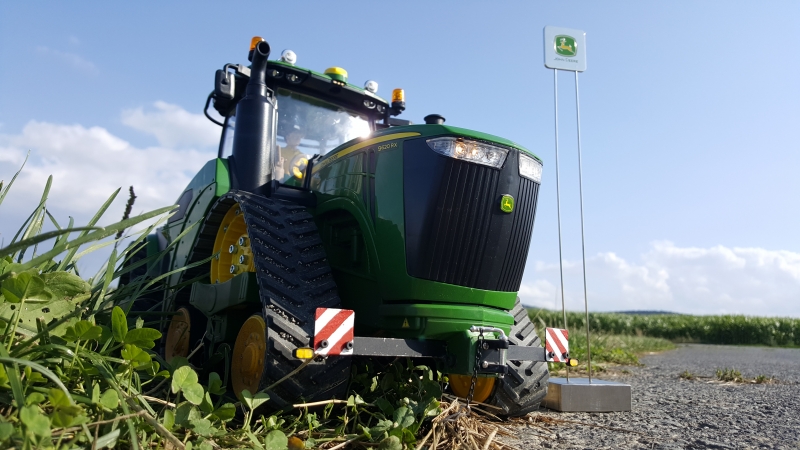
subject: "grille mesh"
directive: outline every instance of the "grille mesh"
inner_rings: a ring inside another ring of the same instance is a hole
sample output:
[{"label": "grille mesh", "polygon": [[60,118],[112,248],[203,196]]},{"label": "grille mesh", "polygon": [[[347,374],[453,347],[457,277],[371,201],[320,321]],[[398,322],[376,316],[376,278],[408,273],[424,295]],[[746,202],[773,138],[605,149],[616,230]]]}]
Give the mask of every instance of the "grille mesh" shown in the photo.
[{"label": "grille mesh", "polygon": [[525,178],[521,178],[520,188],[516,205],[517,209],[510,238],[510,242],[499,281],[498,290],[505,291],[518,291],[520,286],[527,258],[535,216],[539,185]]},{"label": "grille mesh", "polygon": [[[409,266],[409,272],[413,276],[456,285],[495,291],[518,291],[526,262],[534,220],[538,188],[537,184],[516,174],[516,163],[501,171],[477,164],[450,159],[444,165],[432,212],[426,235],[419,240],[420,248],[407,250],[420,252],[422,257]],[[500,196],[511,193],[515,199],[515,210],[512,214],[498,213]],[[512,184],[517,192],[508,192]],[[508,183],[509,178],[513,178],[513,183]]]}]

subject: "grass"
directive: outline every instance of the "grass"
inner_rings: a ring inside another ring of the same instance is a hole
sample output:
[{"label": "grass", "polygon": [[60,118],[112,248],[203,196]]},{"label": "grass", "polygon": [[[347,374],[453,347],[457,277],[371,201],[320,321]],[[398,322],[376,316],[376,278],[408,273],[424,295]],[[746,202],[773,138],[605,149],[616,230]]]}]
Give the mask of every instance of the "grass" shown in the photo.
[{"label": "grass", "polygon": [[756,377],[753,381],[757,384],[766,384],[771,383],[775,380],[773,378],[762,374],[761,374],[756,376]]},{"label": "grass", "polygon": [[[631,335],[613,335],[598,333],[593,333],[591,337],[591,352],[593,369],[599,372],[605,370],[604,364],[621,365],[639,365],[639,355],[675,349],[675,344],[665,339]],[[581,330],[572,330],[569,336],[570,350],[570,357],[579,360],[578,370],[587,370],[587,342],[585,333]],[[540,338],[544,343],[544,324],[534,316]],[[558,371],[564,368],[562,364],[551,364],[551,371]]]},{"label": "grass", "polygon": [[740,371],[732,368],[726,368],[722,369],[716,369],[716,376],[717,380],[725,382],[740,382],[744,381],[744,380]]},{"label": "grass", "polygon": [[[744,376],[743,375],[740,370],[733,368],[719,368],[715,370],[715,374],[713,378],[717,381],[729,383],[741,383],[764,384],[770,384],[775,382],[774,378],[761,374],[751,379]],[[688,380],[694,380],[702,378],[710,378],[708,377],[701,377],[685,369],[679,376],[681,379]]]},{"label": "grass", "polygon": [[764,384],[770,384],[775,382],[774,378],[761,374],[758,375],[754,378],[750,379],[743,376],[740,371],[734,368],[724,368],[715,370],[715,376],[718,381],[726,382],[741,383]]},{"label": "grass", "polygon": [[[594,333],[616,335],[643,336],[666,339],[675,342],[684,342],[731,345],[752,345],[794,347],[800,346],[800,319],[788,318],[768,318],[737,315],[699,316],[672,314],[641,315],[614,313],[589,313],[590,330]],[[533,311],[532,315],[542,323],[552,327],[563,327],[563,314],[559,311],[541,309]],[[567,312],[568,328],[572,330],[585,330],[586,321],[584,312]]]}]

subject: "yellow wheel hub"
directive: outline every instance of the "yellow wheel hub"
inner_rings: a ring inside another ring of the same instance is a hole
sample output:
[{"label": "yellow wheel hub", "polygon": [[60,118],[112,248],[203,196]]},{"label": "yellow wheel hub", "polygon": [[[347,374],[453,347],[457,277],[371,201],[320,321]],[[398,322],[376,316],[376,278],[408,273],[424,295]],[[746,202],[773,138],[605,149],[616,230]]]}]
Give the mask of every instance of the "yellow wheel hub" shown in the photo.
[{"label": "yellow wheel hub", "polygon": [[187,308],[184,307],[179,309],[170,321],[166,337],[165,348],[165,358],[168,363],[176,356],[184,357],[188,357],[189,353],[191,325],[190,314]]},{"label": "yellow wheel hub", "polygon": [[253,258],[246,226],[239,204],[234,204],[228,211],[224,217],[217,232],[213,249],[214,257],[211,262],[211,283],[223,283],[231,279],[237,274],[245,272],[255,272]]},{"label": "yellow wheel hub", "polygon": [[241,393],[246,388],[251,394],[255,394],[258,390],[265,363],[266,346],[266,324],[262,316],[254,315],[247,319],[238,333],[234,347],[231,365],[231,378],[234,391],[238,398],[242,400]]},{"label": "yellow wheel hub", "polygon": [[[488,399],[492,392],[494,387],[496,378],[492,377],[477,377],[472,400],[478,402],[483,402]],[[459,397],[465,398],[468,396],[471,383],[472,376],[452,374],[448,375],[450,386],[454,394]]]}]

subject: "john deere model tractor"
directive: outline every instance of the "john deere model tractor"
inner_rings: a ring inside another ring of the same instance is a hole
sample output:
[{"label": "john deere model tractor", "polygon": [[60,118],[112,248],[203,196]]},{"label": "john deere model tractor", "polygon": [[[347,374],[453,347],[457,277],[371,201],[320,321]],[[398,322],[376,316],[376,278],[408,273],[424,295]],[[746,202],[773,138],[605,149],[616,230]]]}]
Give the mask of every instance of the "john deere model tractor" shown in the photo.
[{"label": "john deere model tractor", "polygon": [[[395,118],[405,109],[404,91],[394,89],[390,102],[376,95],[378,84],[369,80],[363,89],[348,82],[346,70],[334,67],[320,73],[296,66],[295,53],[285,50],[279,60],[268,60],[270,46],[262,38],[253,38],[248,65],[228,64],[216,72],[215,87],[206,104],[206,115],[222,128],[218,155],[204,166],[179,197],[177,212],[149,240],[138,256],[154,255],[172,247],[159,262],[150,265],[148,276],[175,271],[164,290],[164,358],[189,357],[192,363],[224,374],[235,394],[260,391],[291,375],[267,391],[275,407],[345,395],[354,356],[429,358],[448,378],[455,395],[495,405],[507,415],[522,415],[538,406],[546,391],[548,376],[545,351],[518,296],[531,238],[542,171],[541,159],[515,143],[492,135],[446,125],[442,116],[430,115],[419,125]],[[221,122],[208,114],[210,104],[225,119]]]}]

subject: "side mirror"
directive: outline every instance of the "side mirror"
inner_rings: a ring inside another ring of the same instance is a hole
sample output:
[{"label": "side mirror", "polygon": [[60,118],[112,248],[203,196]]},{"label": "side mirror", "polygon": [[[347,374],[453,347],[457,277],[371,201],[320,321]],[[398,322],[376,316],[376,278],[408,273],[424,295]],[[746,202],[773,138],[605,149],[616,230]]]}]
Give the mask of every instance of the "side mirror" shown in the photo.
[{"label": "side mirror", "polygon": [[214,94],[217,99],[233,99],[235,90],[235,77],[233,73],[227,71],[227,65],[226,68],[222,69],[216,71],[215,78]]}]

